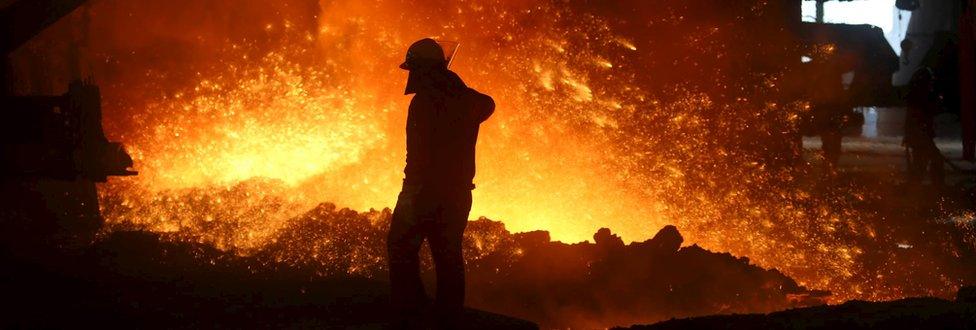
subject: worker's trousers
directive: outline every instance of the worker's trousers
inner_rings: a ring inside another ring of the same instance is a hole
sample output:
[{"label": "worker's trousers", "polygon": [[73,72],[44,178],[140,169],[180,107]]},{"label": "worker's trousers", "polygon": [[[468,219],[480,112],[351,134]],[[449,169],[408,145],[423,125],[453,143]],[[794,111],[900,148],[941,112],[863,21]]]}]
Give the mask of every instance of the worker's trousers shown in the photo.
[{"label": "worker's trousers", "polygon": [[438,328],[458,328],[463,307],[465,286],[462,250],[462,238],[471,206],[471,189],[466,187],[460,189],[428,188],[418,184],[404,184],[393,213],[387,242],[392,300],[395,313],[394,323],[414,323],[411,318],[421,317],[428,300],[420,276],[419,250],[424,239],[428,241],[435,266],[436,278],[436,294],[433,304],[434,317]]}]

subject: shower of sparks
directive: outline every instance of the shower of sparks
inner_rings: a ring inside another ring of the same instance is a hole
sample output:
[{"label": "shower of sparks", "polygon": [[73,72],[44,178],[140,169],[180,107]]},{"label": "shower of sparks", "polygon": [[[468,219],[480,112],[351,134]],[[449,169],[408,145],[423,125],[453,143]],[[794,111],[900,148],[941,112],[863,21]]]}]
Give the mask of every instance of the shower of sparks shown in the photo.
[{"label": "shower of sparks", "polygon": [[[703,89],[687,84],[655,84],[668,73],[642,70],[661,50],[641,43],[643,37],[616,30],[609,19],[549,3],[463,1],[444,3],[389,1],[382,4],[339,1],[323,4],[316,35],[291,38],[281,46],[257,56],[245,45],[226,43],[214,76],[199,76],[195,86],[150,98],[131,120],[137,129],[121,134],[134,157],[140,176],[114,180],[102,188],[102,202],[109,229],[144,228],[246,254],[279,242],[278,231],[287,221],[326,201],[361,210],[392,207],[398,192],[404,155],[403,128],[408,97],[401,95],[406,74],[396,68],[407,44],[429,35],[463,42],[465,49],[453,65],[469,85],[495,97],[498,111],[483,127],[479,143],[472,218],[483,216],[504,222],[509,231],[548,230],[554,239],[570,242],[586,240],[600,227],[609,227],[628,241],[647,239],[666,223],[678,225],[688,242],[750,258],[756,264],[779,269],[809,287],[834,291],[837,299],[882,299],[902,296],[902,289],[859,267],[865,246],[883,243],[895,250],[898,243],[864,219],[873,215],[854,210],[852,204],[877,197],[856,189],[817,193],[793,186],[793,172],[767,166],[761,156],[783,151],[755,146],[783,139],[774,133],[795,129],[805,102],[778,102],[780,73],[770,72],[756,78],[758,90],[747,91],[725,80],[734,66],[713,69],[714,77],[684,77],[715,88]],[[684,32],[696,57],[725,59],[731,55],[725,40],[736,38],[727,28],[710,27]],[[338,255],[339,244],[322,243],[322,252],[302,258],[319,258],[324,265],[352,255],[351,273],[384,262],[380,251],[359,251]],[[258,23],[271,34],[294,28],[286,22]],[[929,288],[932,294],[946,294],[955,283],[948,279],[944,286]],[[688,67],[706,66],[687,56],[678,60]],[[678,16],[656,21],[657,27],[687,19]],[[426,12],[441,12],[441,20],[430,20]],[[484,236],[478,246],[491,246],[492,237]],[[165,77],[147,74],[145,79],[163,81]]]}]

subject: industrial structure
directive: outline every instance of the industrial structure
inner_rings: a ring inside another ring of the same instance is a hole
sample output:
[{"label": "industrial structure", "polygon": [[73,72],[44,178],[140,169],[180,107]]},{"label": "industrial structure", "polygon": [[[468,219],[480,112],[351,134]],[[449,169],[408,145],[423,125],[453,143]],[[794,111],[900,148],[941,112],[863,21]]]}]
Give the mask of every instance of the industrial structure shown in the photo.
[{"label": "industrial structure", "polygon": [[[134,163],[120,143],[107,141],[102,126],[101,94],[93,79],[81,77],[78,70],[68,73],[72,81],[61,95],[15,95],[16,83],[10,61],[11,53],[49,26],[85,3],[80,0],[19,1],[6,1],[0,9],[0,29],[5,37],[0,42],[4,61],[2,102],[4,110],[0,114],[0,174],[2,178],[5,214],[4,235],[17,242],[29,242],[39,237],[54,239],[56,244],[85,243],[98,228],[101,222],[95,182],[104,182],[108,176],[129,176],[137,173],[129,169]],[[77,58],[67,60],[77,62]]]}]

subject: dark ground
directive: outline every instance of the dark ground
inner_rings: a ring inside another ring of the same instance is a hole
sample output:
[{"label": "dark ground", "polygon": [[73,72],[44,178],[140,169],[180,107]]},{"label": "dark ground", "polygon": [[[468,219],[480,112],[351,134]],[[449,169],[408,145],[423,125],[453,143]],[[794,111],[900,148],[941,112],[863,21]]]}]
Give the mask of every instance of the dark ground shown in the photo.
[{"label": "dark ground", "polygon": [[[250,273],[245,270],[256,265],[200,245],[160,242],[154,234],[132,232],[116,234],[91,248],[73,255],[43,256],[36,253],[14,257],[7,255],[0,285],[6,305],[0,317],[0,328],[237,328],[252,328],[385,329],[388,304],[387,284],[379,281],[355,277],[310,279],[291,273]],[[470,329],[533,329],[538,327],[528,321],[470,309],[466,313],[466,323]]]},{"label": "dark ground", "polygon": [[[171,241],[154,232],[120,231],[102,235],[92,247],[53,249],[49,243],[25,242],[7,247],[0,287],[8,306],[0,322],[2,328],[67,328],[79,325],[166,328],[382,328],[386,322],[388,294],[383,264],[362,265],[364,274],[322,273],[327,267],[315,263],[303,264],[288,258],[311,255],[304,248],[279,251],[273,246],[255,256],[243,257],[199,243]],[[500,247],[468,263],[469,306],[532,320],[551,328],[584,325],[589,328],[607,324],[663,319],[665,315],[699,315],[722,312],[770,311],[810,303],[791,300],[791,296],[812,294],[781,273],[750,265],[747,260],[693,246],[679,248],[682,239],[674,227],[665,228],[654,239],[626,246],[607,230],[601,231],[596,243],[567,244],[549,241],[547,233],[507,234],[500,223],[484,220],[472,222],[469,240],[501,239]],[[363,236],[372,237],[357,246],[349,241],[342,246],[353,250],[368,248],[375,235],[327,226],[364,220],[369,216],[324,205],[308,214],[313,218],[333,221],[297,221],[294,230],[313,242]],[[536,327],[530,322],[471,309],[466,319],[467,329],[527,329]],[[515,249],[523,250],[521,258],[509,259]],[[291,246],[288,235],[282,235],[282,247]],[[429,269],[424,272],[429,284],[431,275]],[[667,269],[653,266],[668,263]]]},{"label": "dark ground", "polygon": [[840,305],[811,307],[764,314],[724,315],[671,320],[644,326],[635,326],[625,329],[642,330],[690,329],[972,329],[976,327],[976,297],[972,296],[973,287],[968,287],[969,297],[962,296],[953,301],[934,298],[910,298],[887,302],[850,301]]}]

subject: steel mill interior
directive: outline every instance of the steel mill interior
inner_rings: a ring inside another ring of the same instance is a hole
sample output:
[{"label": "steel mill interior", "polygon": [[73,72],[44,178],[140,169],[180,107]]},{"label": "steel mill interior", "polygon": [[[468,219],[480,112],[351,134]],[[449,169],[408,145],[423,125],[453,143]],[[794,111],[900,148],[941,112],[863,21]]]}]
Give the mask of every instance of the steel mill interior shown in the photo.
[{"label": "steel mill interior", "polygon": [[[0,0],[3,93],[0,111],[0,257],[5,305],[1,328],[263,328],[398,329],[390,286],[390,231],[408,187],[404,177],[413,96],[403,94],[411,72],[399,68],[413,42],[429,37],[450,46],[445,67],[494,101],[494,113],[478,127],[471,207],[462,243],[465,291],[461,329],[755,329],[976,328],[976,33],[976,0],[610,0],[281,0]],[[421,277],[431,295],[439,282],[431,246],[420,249]],[[418,329],[437,328],[438,316],[426,315]]]}]

